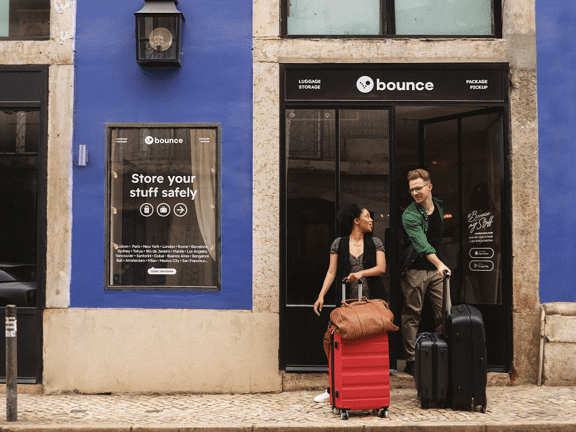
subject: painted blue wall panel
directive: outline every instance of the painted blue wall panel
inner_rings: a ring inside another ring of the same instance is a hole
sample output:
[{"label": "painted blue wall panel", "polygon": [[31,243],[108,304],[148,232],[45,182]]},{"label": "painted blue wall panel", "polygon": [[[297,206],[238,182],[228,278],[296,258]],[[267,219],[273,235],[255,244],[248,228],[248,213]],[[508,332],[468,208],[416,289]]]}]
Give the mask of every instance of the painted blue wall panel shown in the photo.
[{"label": "painted blue wall panel", "polygon": [[[77,11],[74,151],[79,144],[87,144],[90,158],[87,168],[74,167],[71,306],[94,308],[166,308],[252,309],[252,113],[252,0],[209,0],[179,1],[178,8],[185,16],[183,64],[181,68],[141,68],[135,61],[135,13],[145,4],[143,0],[125,1],[100,0],[77,2]],[[168,291],[104,291],[105,209],[105,125],[111,123],[222,123],[221,169],[221,275],[222,292]]]},{"label": "painted blue wall panel", "polygon": [[576,268],[576,214],[573,206],[576,199],[576,0],[536,0],[536,11],[538,64],[539,167],[540,183],[540,299],[542,303],[555,301],[572,302],[576,301],[576,287],[574,283],[574,272]]}]

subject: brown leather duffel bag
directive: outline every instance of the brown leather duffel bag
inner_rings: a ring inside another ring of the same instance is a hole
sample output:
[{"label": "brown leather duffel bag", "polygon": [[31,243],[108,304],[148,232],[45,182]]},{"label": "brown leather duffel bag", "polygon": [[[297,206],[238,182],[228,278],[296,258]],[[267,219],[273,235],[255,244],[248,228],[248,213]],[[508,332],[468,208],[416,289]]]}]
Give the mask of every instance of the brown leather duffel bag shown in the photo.
[{"label": "brown leather duffel bag", "polygon": [[381,299],[375,299],[369,300],[364,296],[361,301],[349,300],[342,302],[342,306],[332,311],[330,315],[330,320],[337,334],[344,339],[350,339],[382,332],[396,331],[399,329],[393,322],[394,316],[387,303]]}]

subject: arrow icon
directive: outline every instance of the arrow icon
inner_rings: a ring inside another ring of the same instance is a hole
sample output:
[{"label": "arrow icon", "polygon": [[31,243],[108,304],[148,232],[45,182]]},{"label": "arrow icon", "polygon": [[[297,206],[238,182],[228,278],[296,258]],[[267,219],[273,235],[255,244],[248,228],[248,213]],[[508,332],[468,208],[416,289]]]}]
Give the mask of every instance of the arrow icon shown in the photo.
[{"label": "arrow icon", "polygon": [[176,216],[181,217],[185,216],[187,213],[187,206],[183,203],[179,203],[174,206],[174,212]]}]

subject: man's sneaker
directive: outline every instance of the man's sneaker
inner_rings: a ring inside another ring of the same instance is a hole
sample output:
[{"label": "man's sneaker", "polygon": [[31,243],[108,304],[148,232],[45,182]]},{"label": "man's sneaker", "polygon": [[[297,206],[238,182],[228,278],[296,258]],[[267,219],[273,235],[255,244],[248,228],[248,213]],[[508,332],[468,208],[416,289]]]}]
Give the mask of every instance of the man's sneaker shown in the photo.
[{"label": "man's sneaker", "polygon": [[315,397],[314,400],[315,402],[320,403],[329,402],[330,400],[330,395],[327,390],[325,392]]},{"label": "man's sneaker", "polygon": [[414,377],[415,375],[415,361],[407,361],[406,364],[406,368],[405,366],[404,372]]}]

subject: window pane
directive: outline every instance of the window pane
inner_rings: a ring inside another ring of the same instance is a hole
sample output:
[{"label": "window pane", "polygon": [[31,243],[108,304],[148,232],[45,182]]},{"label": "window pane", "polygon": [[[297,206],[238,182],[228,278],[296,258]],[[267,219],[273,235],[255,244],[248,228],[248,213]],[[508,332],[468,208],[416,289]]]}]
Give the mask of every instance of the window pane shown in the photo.
[{"label": "window pane", "polygon": [[109,266],[109,286],[113,289],[133,288],[172,289],[199,289],[218,290],[218,226],[217,129],[176,127],[172,128],[115,128],[111,134],[111,153],[109,186],[110,202],[109,225],[110,229]]},{"label": "window pane", "polygon": [[[287,287],[286,298],[287,304],[312,305],[316,300],[328,268],[330,246],[334,238],[336,145],[335,128],[335,110],[292,109],[286,111],[287,203]],[[334,304],[334,289],[330,289],[325,299],[325,305]]]},{"label": "window pane", "polygon": [[288,35],[376,35],[381,34],[381,0],[288,0]]},{"label": "window pane", "polygon": [[396,34],[401,35],[493,35],[492,8],[492,0],[395,0],[395,12]]},{"label": "window pane", "polygon": [[0,0],[0,37],[14,39],[47,39],[49,36],[50,20],[50,0]]},{"label": "window pane", "polygon": [[0,37],[9,37],[9,0],[0,0]]},{"label": "window pane", "polygon": [[[0,111],[0,246],[0,282],[12,281],[14,289],[9,293],[5,288],[0,300],[0,307],[11,303],[17,306],[35,306],[36,276],[38,187],[38,112],[28,111]],[[30,137],[34,130],[35,136],[33,144]]]},{"label": "window pane", "polygon": [[502,304],[501,265],[501,247],[502,243],[501,228],[502,215],[500,197],[501,190],[500,175],[501,160],[500,156],[501,128],[501,118],[498,113],[462,119],[463,191],[463,206],[466,230],[464,237],[464,261],[463,302],[474,304]]},{"label": "window pane", "polygon": [[[340,143],[341,147],[340,160],[340,204],[353,201],[369,211],[373,220],[373,228],[372,235],[385,243],[385,234],[390,225],[389,164],[389,124],[388,111],[382,110],[356,110],[340,110]],[[384,288],[383,296],[385,300],[390,301],[388,275],[380,275]],[[368,287],[364,286],[364,294],[373,297],[379,294],[368,292]],[[349,235],[349,232],[341,232],[341,235]],[[349,298],[354,296],[349,294]]]},{"label": "window pane", "polygon": [[21,154],[38,152],[39,134],[39,111],[0,111],[0,153],[12,153]]},{"label": "window pane", "polygon": [[452,290],[461,285],[462,271],[459,267],[459,250],[461,231],[461,224],[459,208],[458,159],[458,120],[449,120],[425,125],[423,138],[424,166],[429,172],[433,186],[433,195],[443,201],[444,219],[444,229],[439,254],[440,259],[452,270]]}]

